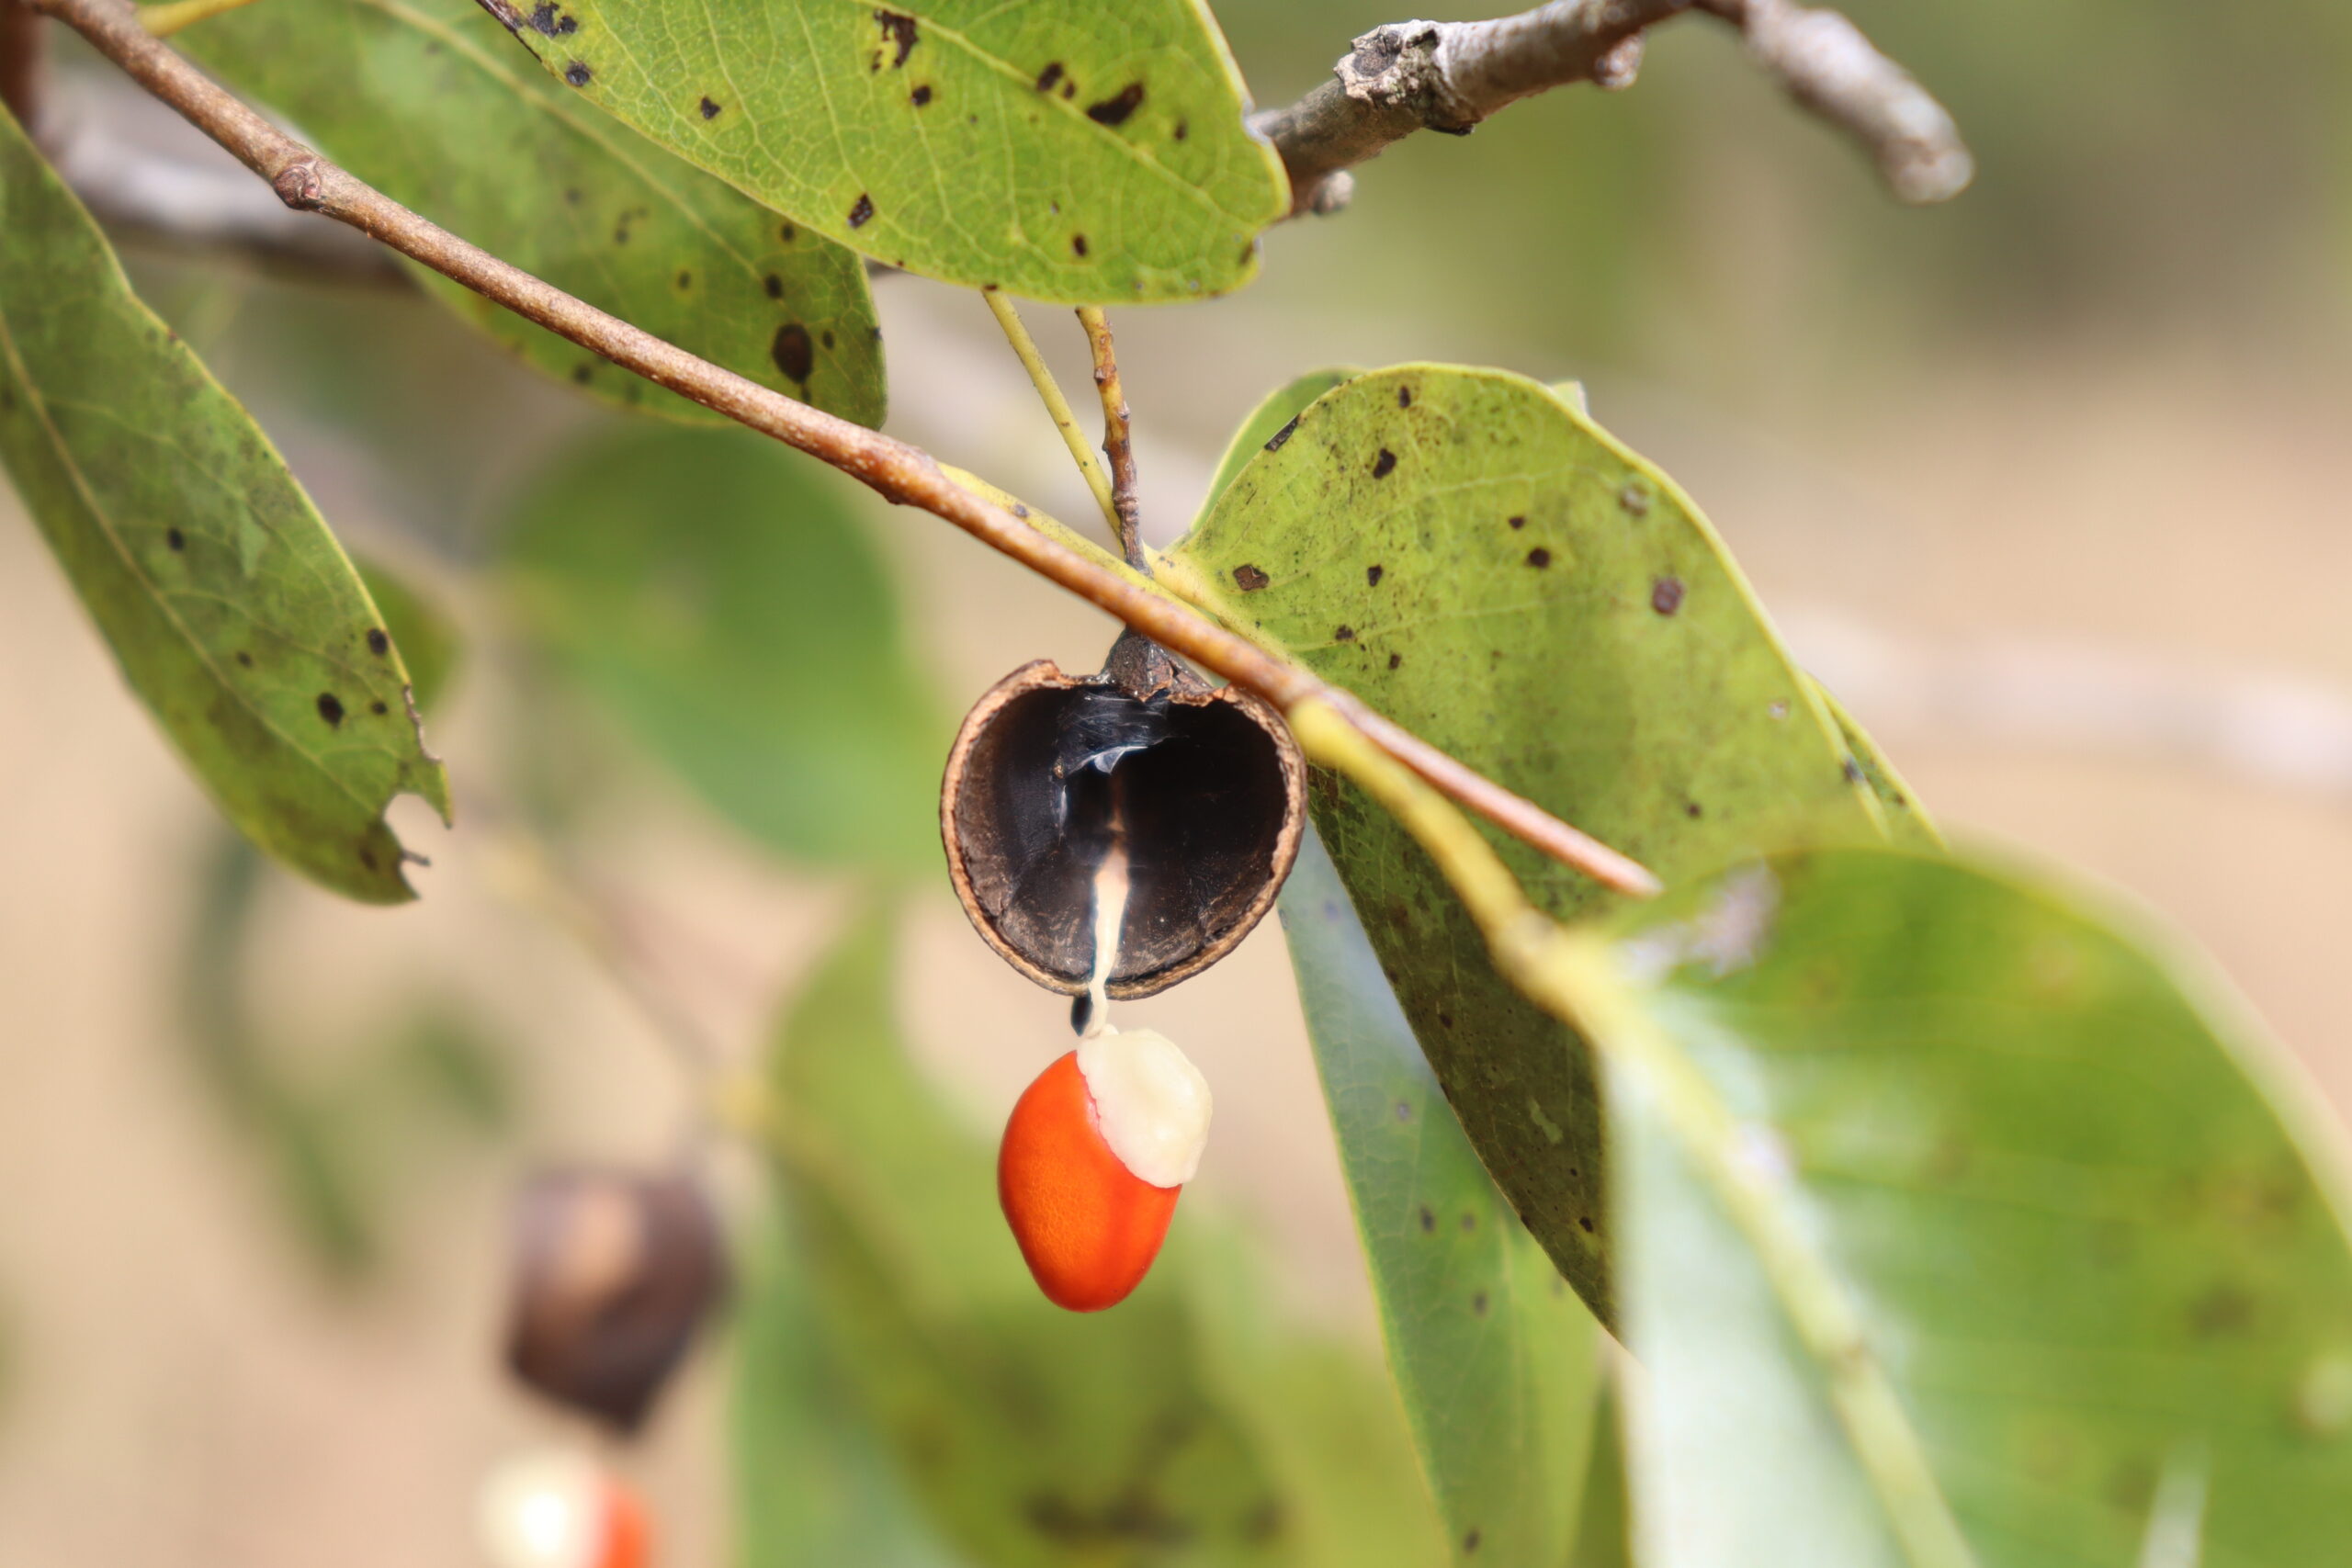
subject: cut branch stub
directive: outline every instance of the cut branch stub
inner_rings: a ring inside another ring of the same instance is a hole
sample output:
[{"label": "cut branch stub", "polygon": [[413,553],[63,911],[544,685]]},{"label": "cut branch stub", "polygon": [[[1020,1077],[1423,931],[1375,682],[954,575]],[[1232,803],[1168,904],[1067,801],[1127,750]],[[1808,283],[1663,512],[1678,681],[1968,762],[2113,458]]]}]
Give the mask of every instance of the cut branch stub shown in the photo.
[{"label": "cut branch stub", "polygon": [[727,1261],[717,1219],[702,1189],[687,1175],[571,1168],[537,1175],[521,1191],[514,1213],[512,1302],[507,1362],[519,1380],[560,1403],[599,1418],[624,1433],[636,1430],[684,1355],[697,1326],[726,1288]]},{"label": "cut branch stub", "polygon": [[1119,637],[1101,674],[1071,678],[1047,660],[1023,666],[990,689],[968,714],[951,750],[943,787],[942,829],[953,886],[978,931],[1015,968],[1045,987],[1072,996],[1085,991],[1093,962],[1096,874],[1115,845],[1125,853],[1129,891],[1106,993],[1121,999],[1152,995],[1204,969],[1231,951],[1270,908],[1296,856],[1305,813],[1305,762],[1277,712],[1256,696],[1230,688],[1213,688],[1132,631]]}]

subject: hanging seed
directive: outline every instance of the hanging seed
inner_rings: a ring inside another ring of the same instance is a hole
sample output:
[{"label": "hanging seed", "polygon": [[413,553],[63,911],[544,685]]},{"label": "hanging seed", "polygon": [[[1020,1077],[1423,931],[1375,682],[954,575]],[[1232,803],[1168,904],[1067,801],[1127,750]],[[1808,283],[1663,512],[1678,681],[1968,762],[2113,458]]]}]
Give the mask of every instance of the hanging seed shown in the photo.
[{"label": "hanging seed", "polygon": [[1159,1250],[1182,1188],[1196,1172],[1212,1114],[1206,1082],[1175,1045],[1154,1031],[1118,1032],[1105,1028],[1052,1063],[1018,1100],[1001,1144],[998,1172],[1000,1203],[1032,1276],[1048,1299],[1071,1312],[1100,1312],[1124,1300],[1144,1278]]},{"label": "hanging seed", "polygon": [[628,1432],[640,1425],[660,1390],[682,1358],[699,1322],[724,1290],[726,1268],[720,1232],[707,1199],[690,1177],[576,1168],[541,1174],[527,1182],[514,1206],[512,1234],[514,1273],[507,1359],[514,1375],[540,1393]]},{"label": "hanging seed", "polygon": [[1114,645],[1101,674],[1074,679],[1046,660],[1020,668],[989,691],[967,715],[949,756],[943,789],[942,828],[953,885],[976,929],[1012,965],[1042,986],[1074,997],[1086,991],[1097,948],[1094,927],[1098,874],[1110,858],[1123,856],[1127,896],[1106,989],[1112,998],[1148,997],[1206,967],[1228,953],[1270,908],[1295,857],[1304,821],[1305,763],[1279,715],[1249,693],[1210,687],[1147,639],[1128,631]]},{"label": "hanging seed", "polygon": [[525,1453],[503,1462],[486,1478],[478,1501],[478,1532],[483,1554],[495,1568],[646,1568],[650,1559],[651,1522],[644,1502],[626,1482],[585,1452],[560,1450]]}]

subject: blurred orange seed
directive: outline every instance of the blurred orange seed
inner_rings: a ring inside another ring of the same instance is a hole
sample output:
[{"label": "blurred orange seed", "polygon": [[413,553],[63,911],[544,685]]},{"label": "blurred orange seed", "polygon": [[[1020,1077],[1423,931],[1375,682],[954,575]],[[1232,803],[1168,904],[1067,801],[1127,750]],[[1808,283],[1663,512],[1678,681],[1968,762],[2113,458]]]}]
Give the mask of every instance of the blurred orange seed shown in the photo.
[{"label": "blurred orange seed", "polygon": [[503,1464],[486,1479],[481,1502],[481,1545],[493,1568],[650,1568],[652,1528],[648,1508],[628,1483],[584,1452],[565,1449],[526,1453]]},{"label": "blurred orange seed", "polygon": [[640,1497],[630,1488],[608,1477],[605,1495],[604,1551],[596,1568],[649,1568],[651,1558],[651,1528],[649,1511]]}]

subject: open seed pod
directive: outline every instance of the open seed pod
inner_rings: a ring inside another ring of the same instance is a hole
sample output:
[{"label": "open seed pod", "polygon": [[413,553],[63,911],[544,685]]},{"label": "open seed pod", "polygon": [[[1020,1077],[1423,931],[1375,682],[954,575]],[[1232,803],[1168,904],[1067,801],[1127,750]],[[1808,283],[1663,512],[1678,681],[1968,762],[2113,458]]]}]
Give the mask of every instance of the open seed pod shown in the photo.
[{"label": "open seed pod", "polygon": [[696,1327],[725,1288],[726,1263],[719,1226],[707,1197],[687,1175],[600,1169],[566,1169],[537,1174],[521,1190],[514,1209],[508,1366],[525,1383],[562,1404],[600,1418],[625,1433],[637,1427],[684,1353]]},{"label": "open seed pod", "polygon": [[1295,858],[1305,818],[1305,762],[1277,712],[1249,693],[1210,687],[1147,639],[1128,631],[1114,645],[1101,674],[1074,679],[1046,660],[1019,668],[985,694],[966,718],[946,762],[941,823],[953,884],[978,933],[1017,969],[1044,987],[1072,996],[1085,992],[1093,961],[1096,872],[1115,847],[1125,855],[1128,897],[1106,988],[1112,998],[1148,997],[1200,971],[1229,952],[1270,908]]}]

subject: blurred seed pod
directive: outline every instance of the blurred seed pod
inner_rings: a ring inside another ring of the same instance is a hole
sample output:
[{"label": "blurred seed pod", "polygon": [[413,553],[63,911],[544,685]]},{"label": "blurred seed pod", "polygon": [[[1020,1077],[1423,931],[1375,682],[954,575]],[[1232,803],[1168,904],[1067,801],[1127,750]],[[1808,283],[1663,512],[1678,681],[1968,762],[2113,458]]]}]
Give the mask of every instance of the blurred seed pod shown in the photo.
[{"label": "blurred seed pod", "polygon": [[684,1356],[696,1326],[725,1289],[727,1272],[722,1236],[710,1203],[695,1181],[683,1174],[570,1168],[536,1175],[517,1196],[512,1224],[513,1282],[507,1360],[515,1376],[540,1393],[629,1433],[640,1425],[663,1383]]},{"label": "blurred seed pod", "polygon": [[1280,716],[1259,697],[1230,688],[1212,688],[1147,639],[1128,631],[1116,641],[1100,674],[1071,678],[1047,660],[1019,668],[983,695],[965,719],[948,759],[943,787],[942,830],[954,887],[977,930],[1015,969],[1053,991],[1083,993],[1094,961],[1094,876],[1115,841],[1125,852],[1130,887],[1107,995],[1124,999],[1152,995],[1202,970],[1232,950],[1270,908],[1295,858],[1305,818],[1305,762]]}]

